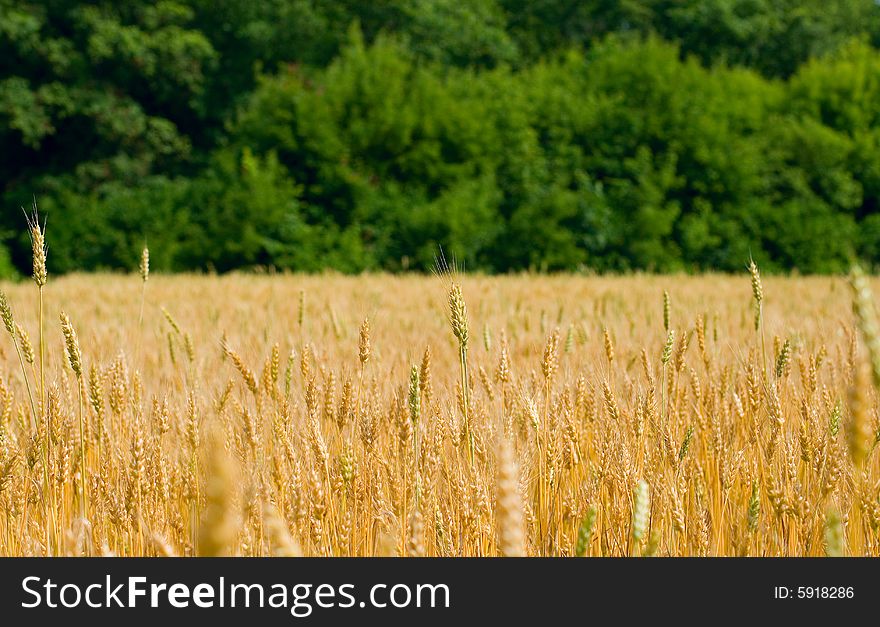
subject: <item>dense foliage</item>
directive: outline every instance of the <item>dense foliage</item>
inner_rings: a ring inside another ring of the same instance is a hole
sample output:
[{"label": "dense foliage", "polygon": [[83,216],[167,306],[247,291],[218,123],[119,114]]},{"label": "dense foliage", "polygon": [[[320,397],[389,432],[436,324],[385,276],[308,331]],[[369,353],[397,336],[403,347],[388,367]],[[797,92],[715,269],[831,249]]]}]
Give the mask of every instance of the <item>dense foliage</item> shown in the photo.
[{"label": "dense foliage", "polygon": [[27,242],[20,237],[23,208],[36,199],[49,221],[51,270],[134,268],[140,246],[148,240],[158,270],[217,269],[263,266],[301,270],[426,269],[440,246],[471,269],[491,271],[593,269],[597,271],[739,269],[751,254],[766,270],[839,271],[855,256],[880,263],[880,8],[874,0],[529,0],[264,0],[170,0],[158,1],[0,0],[0,276],[27,270]]}]

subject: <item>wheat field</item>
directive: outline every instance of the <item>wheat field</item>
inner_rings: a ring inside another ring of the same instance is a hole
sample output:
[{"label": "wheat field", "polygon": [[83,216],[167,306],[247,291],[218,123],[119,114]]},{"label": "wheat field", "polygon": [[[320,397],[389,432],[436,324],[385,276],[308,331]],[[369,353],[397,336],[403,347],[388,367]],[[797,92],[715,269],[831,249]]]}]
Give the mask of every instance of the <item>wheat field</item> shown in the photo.
[{"label": "wheat field", "polygon": [[764,278],[744,270],[741,276],[639,276],[611,278],[560,276],[298,276],[292,275],[150,276],[146,257],[140,274],[49,277],[5,285],[0,333],[0,555],[239,556],[708,556],[877,555],[880,551],[877,379],[880,352],[875,311],[863,276],[851,287],[845,278]]}]

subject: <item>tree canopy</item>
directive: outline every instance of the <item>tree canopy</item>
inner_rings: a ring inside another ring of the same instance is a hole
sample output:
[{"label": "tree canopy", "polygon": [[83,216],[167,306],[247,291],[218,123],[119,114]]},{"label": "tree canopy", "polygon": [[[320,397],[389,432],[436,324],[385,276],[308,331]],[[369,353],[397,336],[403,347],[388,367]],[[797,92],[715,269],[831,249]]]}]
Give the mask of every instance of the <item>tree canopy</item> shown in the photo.
[{"label": "tree canopy", "polygon": [[0,277],[28,271],[21,208],[36,199],[50,226],[51,270],[136,268],[140,246],[148,240],[156,269],[168,271],[270,267],[306,271],[425,270],[440,246],[470,269],[498,272],[522,270],[687,271],[739,269],[750,254],[769,271],[840,272],[855,255],[874,265],[880,260],[880,7],[874,0],[380,0],[368,3],[352,0],[159,0],[0,0]]}]

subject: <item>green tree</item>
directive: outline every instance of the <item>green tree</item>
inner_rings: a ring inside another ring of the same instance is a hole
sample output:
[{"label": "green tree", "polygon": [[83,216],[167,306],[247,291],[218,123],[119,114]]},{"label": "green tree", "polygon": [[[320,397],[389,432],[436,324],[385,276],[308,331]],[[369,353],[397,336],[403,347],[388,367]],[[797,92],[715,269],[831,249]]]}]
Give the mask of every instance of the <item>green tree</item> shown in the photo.
[{"label": "green tree", "polygon": [[[205,112],[205,80],[216,59],[216,51],[200,32],[190,27],[194,14],[184,3],[165,0],[156,4],[131,1],[83,3],[67,0],[40,2],[0,0],[0,146],[0,178],[4,183],[2,200],[7,207],[29,206],[32,197],[57,199],[46,204],[47,210],[63,195],[98,193],[103,185],[136,185],[146,177],[180,168],[190,159],[192,143],[189,135]],[[2,213],[0,226],[9,230],[20,225],[20,214],[15,210]]]}]

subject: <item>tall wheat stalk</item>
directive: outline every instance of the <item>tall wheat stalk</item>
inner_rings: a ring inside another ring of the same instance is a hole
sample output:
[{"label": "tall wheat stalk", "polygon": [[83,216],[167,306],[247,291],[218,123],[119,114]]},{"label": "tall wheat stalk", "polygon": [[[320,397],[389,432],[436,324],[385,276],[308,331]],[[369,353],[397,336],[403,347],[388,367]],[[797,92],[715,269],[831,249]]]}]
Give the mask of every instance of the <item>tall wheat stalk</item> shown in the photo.
[{"label": "tall wheat stalk", "polygon": [[45,348],[44,325],[44,304],[43,291],[48,281],[47,264],[47,248],[45,238],[45,228],[41,223],[35,202],[33,212],[28,218],[28,225],[32,246],[33,273],[32,277],[39,290],[39,330],[40,378],[40,405],[45,406]]},{"label": "tall wheat stalk", "polygon": [[761,344],[763,369],[765,381],[767,378],[767,361],[766,344],[764,328],[763,305],[763,288],[759,270],[753,259],[750,259],[748,268],[751,278],[751,284],[755,310],[755,317],[754,322],[755,330],[759,335]]},{"label": "tall wheat stalk", "polygon": [[81,518],[86,521],[88,512],[88,481],[87,477],[88,467],[88,461],[86,455],[84,413],[82,353],[77,335],[66,313],[62,311],[60,315],[60,320],[66,348],[68,361],[77,381],[78,414],[80,446],[81,480]]},{"label": "tall wheat stalk", "polygon": [[454,335],[458,341],[462,404],[462,410],[469,450],[470,464],[474,465],[474,438],[471,428],[469,417],[469,407],[470,401],[468,367],[468,359],[469,325],[467,309],[460,284],[453,282],[450,287],[448,298],[451,325]]}]

